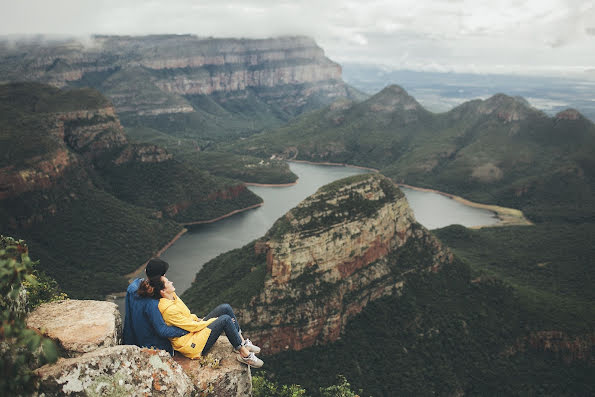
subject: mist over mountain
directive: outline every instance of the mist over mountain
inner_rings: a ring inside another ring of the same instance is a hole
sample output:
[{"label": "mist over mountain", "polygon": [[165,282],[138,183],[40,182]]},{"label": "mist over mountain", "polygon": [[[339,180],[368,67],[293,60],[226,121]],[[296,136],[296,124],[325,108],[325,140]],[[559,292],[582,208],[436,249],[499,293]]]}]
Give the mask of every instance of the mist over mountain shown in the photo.
[{"label": "mist over mountain", "polygon": [[567,108],[574,108],[593,121],[595,120],[595,105],[592,94],[595,87],[594,77],[586,74],[584,80],[577,77],[559,77],[528,75],[517,75],[478,73],[433,72],[408,70],[395,70],[385,67],[348,63],[343,63],[343,78],[347,83],[368,94],[373,94],[390,84],[401,85],[428,109],[434,112],[445,112],[467,101],[475,99],[486,99],[500,92],[513,96],[520,96],[526,98],[530,104],[551,116]]},{"label": "mist over mountain", "polygon": [[484,100],[469,101],[445,113],[432,113],[422,106],[400,86],[389,86],[361,103],[342,102],[297,118],[281,128],[256,135],[233,146],[234,152],[315,161],[343,163],[376,168],[399,182],[442,190],[480,201],[521,209],[534,219],[566,219],[576,221],[593,219],[595,190],[592,160],[595,154],[595,125],[576,110],[569,109],[551,117],[531,106],[524,99],[500,94]]}]

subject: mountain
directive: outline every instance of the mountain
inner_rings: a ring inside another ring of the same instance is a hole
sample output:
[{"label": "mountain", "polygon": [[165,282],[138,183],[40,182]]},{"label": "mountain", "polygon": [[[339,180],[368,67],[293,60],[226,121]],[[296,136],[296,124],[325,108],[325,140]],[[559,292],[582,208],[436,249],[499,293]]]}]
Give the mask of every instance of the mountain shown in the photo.
[{"label": "mountain", "polygon": [[202,313],[217,302],[229,302],[237,307],[242,328],[270,354],[285,350],[297,350],[337,340],[350,319],[361,311],[367,304],[384,296],[396,294],[402,289],[405,274],[413,272],[436,272],[452,263],[452,254],[415,221],[404,196],[390,180],[378,174],[365,174],[340,180],[320,189],[278,220],[264,237],[244,247],[219,256],[205,265],[190,288],[182,296],[193,312]]},{"label": "mountain", "polygon": [[551,117],[532,107],[523,99],[499,94],[488,99],[467,102],[445,113],[436,114],[426,110],[400,87],[391,85],[365,101],[358,103],[341,101],[323,109],[300,116],[282,127],[257,134],[231,146],[230,151],[258,156],[342,163],[378,168],[384,174],[399,182],[436,189],[464,196],[472,200],[519,208],[534,220],[567,220],[578,222],[595,219],[595,175],[592,160],[595,156],[595,125],[575,110],[569,109]]},{"label": "mountain", "polygon": [[592,392],[593,298],[588,257],[594,249],[581,243],[581,235],[592,236],[593,226],[538,225],[534,227],[497,228],[475,231],[457,225],[431,233],[417,223],[401,191],[387,178],[379,174],[364,174],[340,180],[325,186],[280,218],[262,238],[207,262],[182,297],[194,313],[205,313],[218,303],[229,302],[235,308],[244,333],[264,350],[267,376],[280,383],[304,385],[310,395],[320,396],[319,387],[335,383],[337,374],[345,375],[359,395],[385,396],[404,395],[520,395],[538,393],[546,395],[583,395]]},{"label": "mountain", "polygon": [[74,39],[50,42],[25,41],[14,43],[6,41],[0,42],[0,71],[4,81],[39,81],[60,87],[71,86],[90,86],[96,88],[112,101],[125,126],[143,126],[179,136],[189,135],[193,138],[258,130],[264,126],[277,125],[298,114],[328,104],[338,97],[364,98],[363,94],[345,84],[341,78],[341,67],[324,56],[324,52],[312,39],[305,37],[284,37],[258,40],[201,38],[190,35],[154,35],[150,36],[94,36],[90,43],[84,44]]},{"label": "mountain", "polygon": [[498,92],[505,92],[509,95],[528,98],[532,105],[552,116],[568,108],[575,108],[592,121],[595,121],[595,105],[591,99],[591,91],[595,73],[586,71],[582,75],[566,76],[541,76],[467,73],[397,70],[377,65],[352,64],[354,63],[342,63],[344,81],[362,91],[373,94],[381,90],[388,84],[401,84],[408,92],[414,96],[428,109],[435,112],[444,112],[474,98],[487,98]]},{"label": "mountain", "polygon": [[260,159],[243,156],[220,162],[221,154],[203,155],[202,151],[212,151],[213,143],[232,141],[269,127],[279,126],[299,114],[325,106],[342,97],[360,101],[368,96],[345,84],[341,78],[341,67],[326,57],[323,50],[311,39],[306,37],[284,37],[265,39],[225,39],[203,38],[190,35],[152,35],[148,36],[94,36],[89,40],[66,39],[58,40],[33,38],[14,41],[0,38],[0,82],[37,81],[60,87],[92,87],[104,94],[112,103],[131,141],[161,146],[178,159],[191,162],[216,175],[257,183],[291,183],[297,179],[284,163],[275,160],[262,165]]},{"label": "mountain", "polygon": [[126,283],[123,275],[132,272],[183,229],[177,222],[191,222],[215,218],[235,210],[259,204],[262,200],[251,192],[240,182],[215,177],[176,160],[159,146],[129,143],[111,103],[94,89],[62,90],[39,83],[0,84],[0,112],[3,122],[0,130],[0,233],[27,240],[33,253],[42,259],[41,268],[54,276],[70,296],[81,297],[95,296],[123,289]]}]

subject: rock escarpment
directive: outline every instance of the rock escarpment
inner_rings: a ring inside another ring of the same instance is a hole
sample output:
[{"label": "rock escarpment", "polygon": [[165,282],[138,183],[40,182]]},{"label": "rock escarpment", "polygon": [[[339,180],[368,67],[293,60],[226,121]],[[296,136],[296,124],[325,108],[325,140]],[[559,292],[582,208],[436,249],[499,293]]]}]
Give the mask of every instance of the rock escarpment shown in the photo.
[{"label": "rock escarpment", "polygon": [[[229,262],[242,261],[245,256],[253,255],[232,271],[238,286],[230,286],[229,274],[220,280],[201,272],[190,289],[184,293],[183,299],[198,313],[205,309],[199,303],[209,300],[238,300],[230,302],[238,307],[240,322],[245,333],[269,354],[288,349],[299,350],[313,345],[331,342],[339,338],[348,321],[369,303],[381,297],[399,293],[408,272],[437,271],[452,261],[452,255],[415,220],[404,195],[389,179],[378,174],[365,174],[337,181],[322,188],[278,220],[264,237],[253,244],[224,255],[205,265],[203,272],[211,273],[211,266],[221,272],[222,266],[229,269]],[[253,285],[261,291],[237,298],[240,291],[245,291],[247,285]],[[246,252],[252,246],[254,253]]]},{"label": "rock escarpment", "polygon": [[6,42],[0,44],[0,66],[10,71],[5,78],[9,81],[28,80],[45,82],[59,87],[84,84],[98,88],[112,99],[118,111],[153,116],[166,113],[189,113],[195,110],[185,96],[242,93],[249,89],[254,90],[265,102],[298,108],[311,98],[329,103],[337,96],[350,96],[349,88],[341,81],[341,67],[324,56],[323,50],[311,39],[306,37],[285,37],[266,39],[223,39],[201,38],[190,35],[135,36],[94,36],[91,45],[85,46],[75,40],[50,43],[21,42],[15,49]]},{"label": "rock escarpment", "polygon": [[[274,352],[286,349],[299,350],[317,343],[327,343],[337,339],[349,319],[362,310],[368,302],[397,292],[403,286],[403,274],[415,270],[436,270],[450,261],[450,254],[416,222],[404,196],[387,178],[377,175],[365,175],[333,183],[321,189],[292,210],[277,222],[269,233],[269,240],[258,248],[266,251],[266,278],[263,292],[251,300],[250,305],[242,310],[241,320],[244,327],[269,351]],[[390,257],[412,241],[417,239],[430,254],[427,261],[417,268],[407,263],[394,263]]]},{"label": "rock escarpment", "polygon": [[228,340],[224,337],[220,338],[207,356],[199,360],[189,360],[182,356],[171,357],[167,352],[121,344],[122,320],[114,302],[67,300],[41,305],[27,317],[27,325],[42,332],[56,342],[61,348],[62,357],[56,363],[43,366],[34,371],[38,377],[36,396],[96,396],[101,395],[152,396],[188,396],[192,395],[229,396],[250,396],[252,392],[250,368],[238,362]]},{"label": "rock escarpment", "polygon": [[[179,233],[182,228],[177,222],[193,222],[213,219],[241,209],[259,204],[262,200],[239,182],[219,178],[186,163],[178,161],[162,148],[153,144],[129,143],[113,105],[98,91],[91,89],[64,90],[38,83],[12,83],[0,86],[0,117],[3,121],[0,127],[0,233],[25,239],[33,246],[42,270],[52,275],[70,296],[80,298],[95,298],[122,289],[125,281],[116,277],[130,273],[147,260]],[[96,281],[89,288],[87,276]],[[106,272],[97,276],[97,269]]]}]

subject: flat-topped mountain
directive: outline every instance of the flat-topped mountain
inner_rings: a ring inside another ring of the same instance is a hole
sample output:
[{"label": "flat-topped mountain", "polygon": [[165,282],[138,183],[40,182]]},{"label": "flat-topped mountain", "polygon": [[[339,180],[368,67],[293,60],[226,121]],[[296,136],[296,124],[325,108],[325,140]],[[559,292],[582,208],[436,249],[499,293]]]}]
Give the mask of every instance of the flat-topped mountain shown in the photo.
[{"label": "flat-topped mountain", "polygon": [[[111,103],[94,89],[63,90],[37,83],[0,84],[0,115],[3,121],[0,132],[0,233],[27,240],[37,256],[42,259],[42,268],[52,274],[71,296],[90,296],[124,289],[125,280],[122,276],[133,271],[176,235],[182,228],[176,222],[189,222],[212,219],[236,210],[260,203],[260,199],[239,182],[215,177],[176,160],[162,148],[154,145],[129,143]],[[83,280],[94,279],[91,284]]]},{"label": "flat-topped mountain", "polygon": [[388,295],[397,294],[403,285],[404,275],[411,272],[438,271],[452,261],[452,255],[415,220],[404,196],[390,180],[378,174],[366,174],[343,179],[323,187],[278,220],[263,238],[244,247],[222,255],[206,264],[190,288],[184,294],[184,299],[192,310],[201,313],[216,301],[229,301],[238,308],[243,329],[266,349],[268,354],[286,350],[299,350],[317,344],[329,343],[339,338],[348,320],[360,312],[370,302]]},{"label": "flat-topped mountain", "polygon": [[0,42],[0,73],[3,81],[39,81],[60,87],[69,86],[90,86],[96,88],[111,100],[125,125],[150,128],[176,135],[215,136],[219,133],[234,133],[257,130],[267,126],[276,125],[300,113],[326,105],[340,97],[364,98],[364,96],[344,83],[341,78],[341,66],[325,57],[323,50],[311,39],[306,37],[285,37],[265,39],[223,39],[205,38],[189,35],[153,35],[149,36],[93,36],[90,42],[82,43],[75,39],[50,42]]},{"label": "flat-topped mountain", "polygon": [[551,117],[529,105],[525,99],[498,94],[485,100],[472,100],[445,113],[435,114],[424,109],[399,86],[390,86],[361,103],[343,101],[299,117],[282,127],[253,136],[232,146],[232,151],[259,156],[352,164],[377,168],[396,181],[455,193],[477,201],[488,202],[521,209],[534,219],[592,219],[595,215],[595,178],[593,160],[595,156],[595,125],[575,110],[568,110]]}]

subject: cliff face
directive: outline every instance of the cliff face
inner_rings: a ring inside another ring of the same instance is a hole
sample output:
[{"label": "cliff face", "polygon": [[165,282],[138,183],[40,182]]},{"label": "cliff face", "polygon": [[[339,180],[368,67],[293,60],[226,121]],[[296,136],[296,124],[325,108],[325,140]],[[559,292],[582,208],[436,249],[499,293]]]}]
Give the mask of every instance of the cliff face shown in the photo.
[{"label": "cliff face", "polygon": [[[188,113],[195,110],[183,96],[235,93],[249,89],[277,91],[277,94],[264,94],[263,98],[272,103],[279,99],[278,87],[297,88],[299,96],[295,98],[298,102],[314,96],[324,97],[329,102],[338,96],[349,96],[348,89],[341,79],[341,67],[324,56],[323,50],[309,37],[287,37],[259,40],[237,39],[210,39],[187,35],[165,35],[136,37],[120,36],[95,36],[91,46],[84,46],[74,40],[53,44],[19,43],[14,49],[4,42],[0,47],[0,70],[7,70],[5,79],[9,81],[28,80],[44,82],[60,87],[71,85],[91,85],[103,92],[113,101],[119,112],[131,112],[140,115],[157,115],[167,113]],[[281,94],[287,100],[288,94]]]},{"label": "cliff face", "polygon": [[[398,292],[403,285],[405,274],[412,271],[436,271],[452,260],[451,254],[421,226],[417,224],[404,196],[388,179],[378,175],[366,175],[340,181],[323,188],[288,213],[275,224],[264,239],[255,245],[256,254],[266,252],[266,274],[263,291],[241,310],[241,323],[251,336],[265,347],[266,351],[272,353],[287,349],[298,350],[319,343],[331,342],[339,337],[348,320],[363,309],[368,302]],[[412,261],[405,253],[410,251],[426,260]]]},{"label": "cliff face", "polygon": [[[14,83],[0,86],[0,233],[26,239],[34,246],[45,271],[54,276],[64,290],[73,297],[96,297],[113,291],[122,290],[123,280],[113,276],[129,274],[178,234],[181,228],[172,218],[180,222],[193,222],[217,218],[230,212],[258,204],[263,201],[241,184],[215,177],[188,164],[175,160],[162,148],[149,144],[131,144],[127,140],[113,106],[96,90],[88,89],[63,90],[39,83]],[[85,281],[85,273],[105,268],[107,261],[111,276],[93,284],[101,287],[91,292]],[[91,247],[88,242],[97,242],[101,249]]]},{"label": "cliff face", "polygon": [[47,190],[62,182],[64,175],[71,171],[84,178],[82,168],[91,166],[85,163],[90,162],[113,150],[117,150],[121,153],[112,161],[116,164],[138,161],[143,162],[161,162],[172,158],[163,149],[156,146],[146,145],[129,145],[122,127],[113,107],[95,109],[64,112],[48,113],[42,116],[46,124],[46,136],[52,140],[55,148],[40,155],[22,159],[22,164],[17,167],[13,164],[0,168],[0,199],[15,198],[26,192],[30,192]]}]

